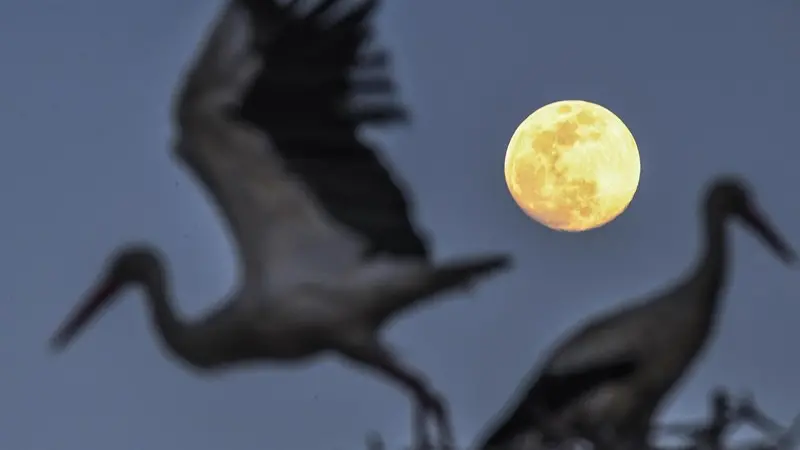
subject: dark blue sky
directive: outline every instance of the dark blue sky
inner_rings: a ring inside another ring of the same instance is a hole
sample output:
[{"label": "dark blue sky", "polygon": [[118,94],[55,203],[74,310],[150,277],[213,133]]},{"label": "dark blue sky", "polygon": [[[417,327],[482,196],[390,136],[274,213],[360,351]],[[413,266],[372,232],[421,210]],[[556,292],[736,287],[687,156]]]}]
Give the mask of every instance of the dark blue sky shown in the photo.
[{"label": "dark blue sky", "polygon": [[[378,19],[378,41],[392,50],[401,94],[416,115],[411,128],[372,134],[415,194],[419,221],[434,237],[437,257],[507,249],[518,259],[515,270],[485,283],[473,296],[451,298],[401,321],[388,332],[406,358],[424,370],[451,401],[460,443],[471,442],[479,427],[502,406],[545,347],[583,316],[648,292],[673,280],[690,265],[698,249],[697,201],[703,186],[715,173],[738,172],[750,179],[767,213],[791,241],[800,247],[800,210],[796,203],[800,90],[800,10],[794,1],[664,2],[513,2],[404,0],[384,5]],[[234,257],[220,221],[193,180],[169,158],[169,100],[189,57],[221,2],[205,0],[75,1],[17,0],[0,3],[0,124],[1,285],[0,448],[50,450],[74,448],[132,450],[292,449],[329,450],[358,448],[367,430],[380,430],[392,444],[407,442],[409,408],[406,398],[395,389],[328,359],[307,367],[269,367],[212,378],[196,378],[160,354],[148,328],[138,294],[131,294],[60,358],[46,353],[46,339],[94,278],[109,251],[127,240],[150,240],[168,253],[181,308],[189,315],[198,314],[227,292],[234,279]],[[504,148],[519,121],[546,102],[576,97],[603,104],[627,122],[641,147],[641,188],[627,212],[605,228],[581,234],[556,233],[536,225],[516,208],[502,180]],[[753,390],[764,407],[786,421],[800,409],[800,367],[792,350],[799,338],[798,274],[779,265],[754,238],[736,231],[734,272],[719,337],[667,412],[671,418],[702,414],[708,389],[718,384]]]}]

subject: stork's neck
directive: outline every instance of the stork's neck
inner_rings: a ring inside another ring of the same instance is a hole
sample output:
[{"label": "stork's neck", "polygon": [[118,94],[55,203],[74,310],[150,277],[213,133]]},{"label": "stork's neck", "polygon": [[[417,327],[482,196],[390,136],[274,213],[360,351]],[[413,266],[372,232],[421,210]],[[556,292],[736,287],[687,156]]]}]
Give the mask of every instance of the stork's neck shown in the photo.
[{"label": "stork's neck", "polygon": [[704,219],[704,242],[705,247],[691,283],[697,291],[697,295],[687,296],[697,298],[707,309],[709,314],[713,314],[718,304],[726,279],[728,254],[727,235],[728,231],[726,225],[727,214],[711,208],[706,213]]},{"label": "stork's neck", "polygon": [[191,363],[197,359],[198,344],[196,338],[195,326],[180,318],[174,307],[172,298],[169,294],[166,278],[163,269],[149,271],[150,276],[141,280],[146,296],[152,317],[152,322],[166,347],[175,355]]}]

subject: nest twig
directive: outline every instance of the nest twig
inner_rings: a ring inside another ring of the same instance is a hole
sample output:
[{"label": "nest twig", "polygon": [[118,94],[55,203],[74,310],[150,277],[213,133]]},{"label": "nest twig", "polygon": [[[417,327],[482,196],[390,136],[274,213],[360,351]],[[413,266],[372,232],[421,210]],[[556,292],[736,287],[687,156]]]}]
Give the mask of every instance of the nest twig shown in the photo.
[{"label": "nest twig", "polygon": [[[800,414],[797,415],[791,425],[785,426],[772,418],[758,407],[750,394],[733,397],[726,389],[715,389],[710,396],[710,410],[707,418],[683,423],[653,424],[652,428],[657,438],[669,437],[682,439],[684,442],[678,445],[655,444],[650,450],[800,450]],[[501,449],[502,450],[581,450],[591,448],[588,443],[573,441],[564,443],[556,449],[542,447],[532,440],[524,439],[517,448]],[[420,450],[409,448],[390,448],[378,433],[369,433],[365,440],[366,450]],[[761,437],[753,440],[732,442],[731,435],[743,425],[748,425],[761,433]],[[458,450],[472,450],[469,446]]]}]

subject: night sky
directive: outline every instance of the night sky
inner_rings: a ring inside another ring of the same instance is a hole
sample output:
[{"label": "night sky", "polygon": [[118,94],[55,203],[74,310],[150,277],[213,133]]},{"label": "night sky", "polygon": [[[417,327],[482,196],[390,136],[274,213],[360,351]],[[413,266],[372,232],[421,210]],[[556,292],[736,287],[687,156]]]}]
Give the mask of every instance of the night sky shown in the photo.
[{"label": "night sky", "polygon": [[[430,234],[437,259],[490,251],[510,251],[517,261],[513,270],[482,283],[473,295],[452,295],[395,323],[386,337],[449,398],[460,444],[468,444],[503,405],[546,348],[581,318],[667,285],[691,265],[698,251],[698,201],[706,184],[718,173],[740,173],[754,186],[760,205],[788,239],[800,248],[800,213],[794,192],[799,161],[797,128],[800,117],[800,9],[794,1],[664,2],[514,2],[408,0],[387,2],[377,17],[377,42],[391,50],[401,96],[414,115],[411,127],[367,133],[407,183],[417,209],[417,221]],[[1,297],[0,448],[11,450],[117,449],[358,450],[366,432],[377,429],[395,447],[409,440],[409,403],[400,391],[328,357],[308,365],[231,372],[219,377],[198,377],[163,356],[152,336],[138,292],[132,292],[61,356],[47,352],[47,338],[97,275],[108,253],[124,242],[145,240],[164,248],[181,308],[188,316],[198,315],[228,292],[235,278],[235,258],[224,227],[197,184],[170,156],[169,106],[174,89],[203,32],[223,3],[209,0],[81,0],[11,0],[0,4],[0,113]],[[641,149],[641,187],[626,213],[604,228],[578,234],[553,232],[529,220],[513,203],[502,178],[506,143],[521,119],[551,100],[586,99],[609,107],[629,125]],[[752,391],[765,409],[787,423],[800,409],[800,365],[792,351],[800,335],[797,270],[784,268],[758,241],[738,227],[733,234],[734,264],[719,336],[666,411],[670,419],[704,414],[708,390],[718,385]]]}]

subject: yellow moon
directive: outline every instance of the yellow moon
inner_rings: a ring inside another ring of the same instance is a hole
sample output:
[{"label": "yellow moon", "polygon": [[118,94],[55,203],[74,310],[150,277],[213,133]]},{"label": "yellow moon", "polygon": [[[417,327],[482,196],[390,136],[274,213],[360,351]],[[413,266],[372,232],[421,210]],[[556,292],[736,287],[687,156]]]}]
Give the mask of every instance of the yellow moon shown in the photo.
[{"label": "yellow moon", "polygon": [[577,232],[599,227],[613,220],[625,210],[632,200],[638,186],[641,170],[639,153],[634,137],[623,122],[614,113],[599,105],[581,100],[567,100],[549,104],[535,111],[518,126],[508,145],[504,169],[507,186],[515,201],[528,216],[553,229]]}]

